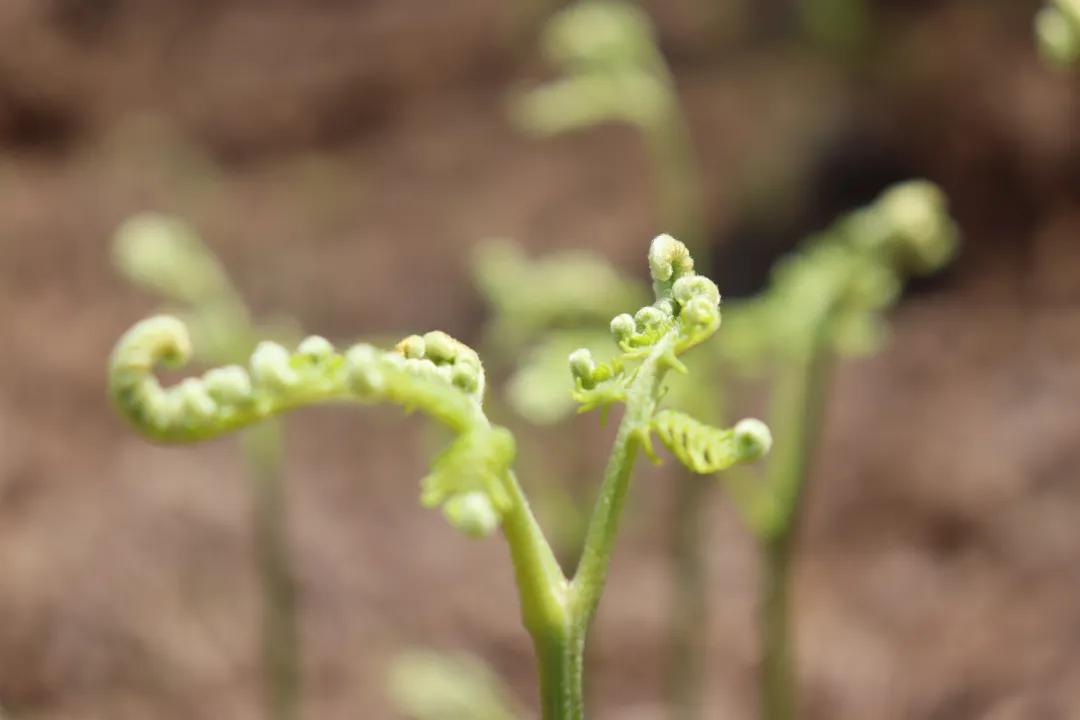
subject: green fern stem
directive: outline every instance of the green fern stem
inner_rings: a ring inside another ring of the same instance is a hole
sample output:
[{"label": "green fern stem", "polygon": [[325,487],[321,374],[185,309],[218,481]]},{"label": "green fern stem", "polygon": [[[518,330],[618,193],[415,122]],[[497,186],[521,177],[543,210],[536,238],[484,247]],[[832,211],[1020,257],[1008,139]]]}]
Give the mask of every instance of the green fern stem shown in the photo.
[{"label": "green fern stem", "polygon": [[795,536],[800,521],[806,477],[820,433],[831,358],[827,338],[828,318],[824,316],[809,335],[804,351],[795,355],[782,367],[773,391],[771,419],[787,441],[776,448],[765,483],[771,506],[770,521],[758,529],[762,555],[762,604],[760,613],[762,670],[762,720],[792,720],[797,716],[796,687],[792,625],[792,576],[795,557]]},{"label": "green fern stem", "polygon": [[289,558],[286,489],[282,470],[280,428],[278,421],[268,419],[244,432],[244,448],[252,471],[254,536],[257,556],[256,564],[264,600],[262,644],[265,701],[268,716],[274,720],[295,720],[300,717],[301,671],[299,664],[299,636],[296,615],[296,589]]}]

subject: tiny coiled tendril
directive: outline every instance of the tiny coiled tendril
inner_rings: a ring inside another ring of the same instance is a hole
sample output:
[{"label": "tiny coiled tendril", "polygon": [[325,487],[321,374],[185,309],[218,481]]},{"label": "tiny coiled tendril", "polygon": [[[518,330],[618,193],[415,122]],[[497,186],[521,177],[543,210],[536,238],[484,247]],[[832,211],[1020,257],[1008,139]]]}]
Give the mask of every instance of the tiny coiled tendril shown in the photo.
[{"label": "tiny coiled tendril", "polygon": [[[597,408],[605,409],[617,402],[627,403],[638,376],[646,367],[644,360],[659,351],[657,366],[660,371],[688,372],[678,356],[709,338],[720,326],[720,294],[713,281],[695,273],[693,260],[685,245],[668,235],[660,235],[651,243],[649,262],[656,302],[638,310],[635,315],[621,314],[612,319],[610,329],[622,354],[604,363],[597,363],[588,349],[579,349],[570,354],[569,363],[575,382],[573,396],[581,405],[582,412]],[[653,401],[639,431],[640,446],[651,459],[658,460],[650,442],[650,433],[655,431],[664,445],[689,469],[697,473],[712,474],[737,463],[755,459],[768,452],[772,441],[768,428],[760,420],[746,419],[730,429],[715,428],[680,412],[656,409],[657,396]]]},{"label": "tiny coiled tendril", "polygon": [[323,337],[313,336],[301,342],[294,353],[274,342],[260,342],[251,357],[248,370],[236,364],[217,368],[164,389],[153,373],[156,365],[177,367],[187,362],[193,352],[186,325],[174,316],[161,315],[138,322],[119,341],[110,360],[110,395],[123,416],[140,432],[160,442],[192,442],[216,437],[294,408],[320,403],[354,401],[365,403],[385,402],[421,411],[449,427],[457,436],[435,459],[430,473],[422,482],[421,503],[428,507],[441,506],[450,523],[471,536],[490,535],[511,505],[508,470],[515,454],[514,440],[508,430],[490,425],[483,412],[484,372],[478,356],[471,348],[440,331],[406,337],[391,351],[359,343],[341,354]]},{"label": "tiny coiled tendril", "polygon": [[750,418],[739,421],[733,428],[715,428],[684,413],[672,410],[662,410],[654,417],[653,428],[664,445],[690,470],[699,474],[713,474],[728,468],[737,463],[754,460],[768,452],[772,443],[771,433],[766,425],[759,420]]}]

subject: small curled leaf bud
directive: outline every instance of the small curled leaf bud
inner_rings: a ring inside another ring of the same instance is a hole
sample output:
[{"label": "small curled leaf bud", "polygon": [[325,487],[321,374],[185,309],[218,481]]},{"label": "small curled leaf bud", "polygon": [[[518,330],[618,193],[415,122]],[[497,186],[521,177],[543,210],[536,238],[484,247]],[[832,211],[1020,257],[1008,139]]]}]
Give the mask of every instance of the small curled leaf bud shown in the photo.
[{"label": "small curled leaf bud", "polygon": [[945,195],[935,184],[925,181],[912,181],[903,183],[888,190],[881,196],[876,205],[884,221],[901,243],[916,271],[928,272],[943,266],[954,254],[957,243],[956,231],[953,223],[947,212]]},{"label": "small curled leaf bud", "polygon": [[197,421],[203,421],[213,417],[217,411],[217,405],[211,397],[202,381],[196,378],[186,378],[179,385],[176,391],[179,405],[183,413]]},{"label": "small curled leaf bud", "polygon": [[[385,382],[378,368],[379,353],[373,346],[366,344],[356,344],[346,352],[346,364],[351,386],[361,396],[370,396],[382,392]],[[387,359],[399,356],[395,355],[389,355]]]},{"label": "small curled leaf bud", "polygon": [[635,320],[639,328],[646,330],[657,327],[667,319],[663,311],[653,306],[644,306],[635,315]]},{"label": "small curled leaf bud", "polygon": [[401,340],[395,347],[398,352],[407,359],[423,359],[425,356],[425,342],[423,338],[418,335],[411,335]]},{"label": "small curled leaf bud", "polygon": [[245,369],[237,365],[211,369],[204,375],[204,382],[207,390],[212,398],[219,402],[227,404],[234,404],[250,398],[252,393],[252,387],[249,375]]},{"label": "small curled leaf bud", "polygon": [[732,429],[717,428],[701,422],[684,413],[670,410],[661,410],[653,419],[652,426],[662,442],[688,469],[701,474],[709,474],[721,471],[737,463],[754,460],[766,453],[771,447],[771,435],[767,427],[761,421],[750,419],[741,421]]},{"label": "small curled leaf bud", "polygon": [[290,354],[284,347],[276,343],[268,341],[264,341],[259,343],[251,357],[250,364],[252,375],[256,383],[275,389],[285,389],[296,385],[299,381],[299,376],[290,365]]},{"label": "small curled leaf bud", "polygon": [[666,283],[677,278],[694,272],[694,263],[687,247],[681,242],[669,235],[663,234],[656,237],[651,243],[648,256],[650,271],[654,281]]},{"label": "small curled leaf bud", "polygon": [[683,319],[695,325],[709,325],[719,321],[719,312],[718,305],[709,298],[702,296],[696,296],[691,299],[688,304],[684,306],[682,314]]},{"label": "small curled leaf bud", "polygon": [[694,298],[701,297],[706,299],[716,306],[720,303],[720,293],[714,282],[703,276],[695,275],[681,277],[672,285],[672,296],[681,306],[685,306]]},{"label": "small curled leaf bud", "polygon": [[734,427],[735,438],[739,448],[739,453],[742,459],[747,461],[756,459],[768,453],[772,445],[772,437],[771,432],[766,424],[760,420],[752,418],[740,420]]},{"label": "small curled leaf bud", "polygon": [[326,338],[319,336],[309,336],[302,341],[297,348],[297,352],[308,359],[316,362],[324,360],[330,357],[334,352],[334,347]]},{"label": "small curled leaf bud", "polygon": [[112,367],[116,368],[148,371],[157,363],[169,366],[178,366],[188,361],[192,353],[190,336],[184,323],[174,316],[161,315],[141,321],[131,328],[120,340],[113,355]]},{"label": "small curled leaf bud", "polygon": [[610,330],[617,342],[622,343],[631,337],[636,330],[636,324],[634,318],[626,312],[613,318],[610,324]]},{"label": "small curled leaf bud", "polygon": [[480,491],[472,491],[453,496],[443,504],[443,512],[449,523],[455,528],[472,537],[481,538],[489,536],[498,527],[500,520],[499,515],[488,496]]},{"label": "small curled leaf bud", "polygon": [[571,375],[585,387],[590,387],[593,383],[594,375],[596,371],[596,364],[590,351],[585,348],[579,348],[571,353],[568,359]]},{"label": "small curled leaf bud", "polygon": [[422,339],[425,356],[434,362],[439,363],[453,362],[458,353],[458,343],[447,333],[440,331],[431,331],[423,335]]},{"label": "small curled leaf bud", "polygon": [[456,363],[452,366],[451,377],[451,382],[457,387],[475,395],[482,394],[483,386],[483,379],[482,370],[477,366],[467,362]]}]

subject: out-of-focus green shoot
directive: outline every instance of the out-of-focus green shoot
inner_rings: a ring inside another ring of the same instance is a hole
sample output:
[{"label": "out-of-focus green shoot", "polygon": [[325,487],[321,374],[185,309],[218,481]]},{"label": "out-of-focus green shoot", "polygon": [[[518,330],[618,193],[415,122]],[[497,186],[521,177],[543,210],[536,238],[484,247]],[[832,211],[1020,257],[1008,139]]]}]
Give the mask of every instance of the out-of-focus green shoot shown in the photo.
[{"label": "out-of-focus green shoot", "polygon": [[1047,60],[1060,66],[1071,67],[1080,66],[1080,0],[1049,0],[1046,6],[1035,16],[1035,31],[1041,53]]},{"label": "out-of-focus green shoot", "polygon": [[391,665],[388,678],[388,686],[391,702],[398,713],[413,720],[516,720],[524,715],[510,692],[486,664],[473,656],[442,653],[429,650],[412,650],[399,655]]},{"label": "out-of-focus green shoot", "polygon": [[[198,361],[208,365],[224,365],[243,361],[253,350],[260,334],[291,335],[282,321],[269,328],[256,328],[249,312],[218,259],[209,250],[192,227],[177,218],[156,214],[142,214],[125,221],[115,235],[113,249],[114,264],[131,282],[162,297],[171,311],[183,319],[194,339]],[[301,696],[299,647],[294,580],[288,553],[287,508],[281,452],[281,430],[277,419],[268,419],[244,432],[243,444],[252,475],[253,491],[253,516],[259,578],[263,597],[263,664],[266,711],[272,720],[295,720],[299,717]]]},{"label": "out-of-focus green shoot", "polygon": [[[540,676],[540,694],[544,720],[585,720],[584,657],[587,636],[603,593],[638,451],[655,459],[654,434],[680,460],[697,470],[715,471],[763,456],[772,444],[768,429],[758,421],[742,421],[730,429],[714,427],[662,406],[668,374],[689,372],[680,357],[710,338],[720,326],[719,292],[712,280],[697,274],[687,247],[666,234],[653,239],[648,255],[656,302],[617,316],[609,324],[619,354],[600,364],[582,347],[569,355],[574,398],[585,410],[624,407],[575,570],[569,577],[559,565],[512,470],[517,444],[508,429],[493,425],[484,410],[485,374],[477,352],[439,330],[407,337],[388,351],[361,343],[341,352],[321,336],[308,337],[292,351],[274,342],[261,342],[249,358],[249,369],[236,365],[215,368],[165,388],[154,373],[159,365],[181,366],[192,357],[191,337],[184,323],[172,315],[153,316],[132,326],[116,344],[109,365],[109,392],[114,405],[136,430],[159,442],[192,443],[237,431],[299,407],[330,403],[387,404],[421,412],[451,430],[455,437],[431,463],[431,473],[421,481],[420,503],[440,508],[451,525],[470,536],[486,536],[501,528],[513,561],[523,623],[532,637]],[[686,430],[670,432],[677,423]]]},{"label": "out-of-focus green shoot", "polygon": [[487,342],[498,355],[508,361],[528,354],[525,362],[510,379],[509,399],[514,410],[530,421],[539,424],[554,423],[573,411],[575,404],[565,391],[565,362],[569,353],[579,347],[606,349],[611,343],[606,323],[623,308],[642,305],[649,292],[638,282],[623,277],[601,257],[579,250],[551,254],[543,258],[529,259],[515,246],[506,242],[494,242],[483,246],[475,253],[473,266],[476,283],[491,309],[491,320],[486,331]]},{"label": "out-of-focus green shoot", "polygon": [[777,445],[761,478],[730,472],[723,477],[733,503],[762,546],[763,567],[762,632],[762,717],[766,720],[789,720],[796,716],[794,668],[790,624],[790,588],[795,536],[805,482],[821,428],[830,367],[835,356],[865,355],[880,348],[886,331],[882,313],[896,301],[905,277],[933,272],[948,262],[956,250],[959,236],[942,192],[929,182],[915,181],[892,187],[871,205],[844,216],[825,231],[808,239],[799,251],[777,263],[768,289],[756,298],[726,306],[724,342],[717,346],[727,364],[746,374],[768,376],[770,392],[770,424],[776,429]]},{"label": "out-of-focus green shoot", "polygon": [[797,9],[804,33],[815,43],[826,50],[839,56],[851,57],[866,47],[872,27],[872,19],[866,0],[798,0]]},{"label": "out-of-focus green shoot", "polygon": [[[661,203],[661,223],[701,256],[703,252],[704,211],[696,157],[671,74],[657,46],[653,27],[644,11],[630,3],[617,0],[585,0],[553,16],[542,36],[542,51],[550,63],[561,71],[562,77],[519,95],[512,104],[512,115],[517,124],[528,133],[542,137],[588,128],[602,123],[623,121],[640,131],[655,169]],[[707,258],[698,259],[707,266]]]}]

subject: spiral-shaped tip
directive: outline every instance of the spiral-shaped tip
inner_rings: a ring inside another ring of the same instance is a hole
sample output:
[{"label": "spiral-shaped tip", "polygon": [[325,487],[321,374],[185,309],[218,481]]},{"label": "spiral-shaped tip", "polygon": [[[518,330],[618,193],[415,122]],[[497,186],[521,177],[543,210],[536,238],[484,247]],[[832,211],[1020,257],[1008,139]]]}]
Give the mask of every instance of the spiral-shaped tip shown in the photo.
[{"label": "spiral-shaped tip", "polygon": [[185,324],[180,319],[170,315],[158,315],[139,322],[127,331],[118,342],[112,356],[111,365],[112,372],[132,370],[148,371],[158,364],[169,366],[181,366],[190,359],[192,351],[190,335]]},{"label": "spiral-shaped tip", "polygon": [[768,453],[772,446],[773,441],[771,431],[763,421],[751,417],[738,422],[733,429],[741,460],[747,461],[756,459]]},{"label": "spiral-shaped tip", "polygon": [[922,273],[930,272],[943,266],[953,257],[958,245],[958,232],[948,212],[946,195],[939,187],[929,181],[909,181],[890,188],[880,197],[875,206],[888,230],[900,245],[901,254],[912,270]]},{"label": "spiral-shaped tip", "polygon": [[658,236],[651,242],[648,255],[648,259],[651,275],[655,283],[665,283],[669,285],[683,276],[693,274],[694,270],[694,262],[686,245],[666,233]]}]

